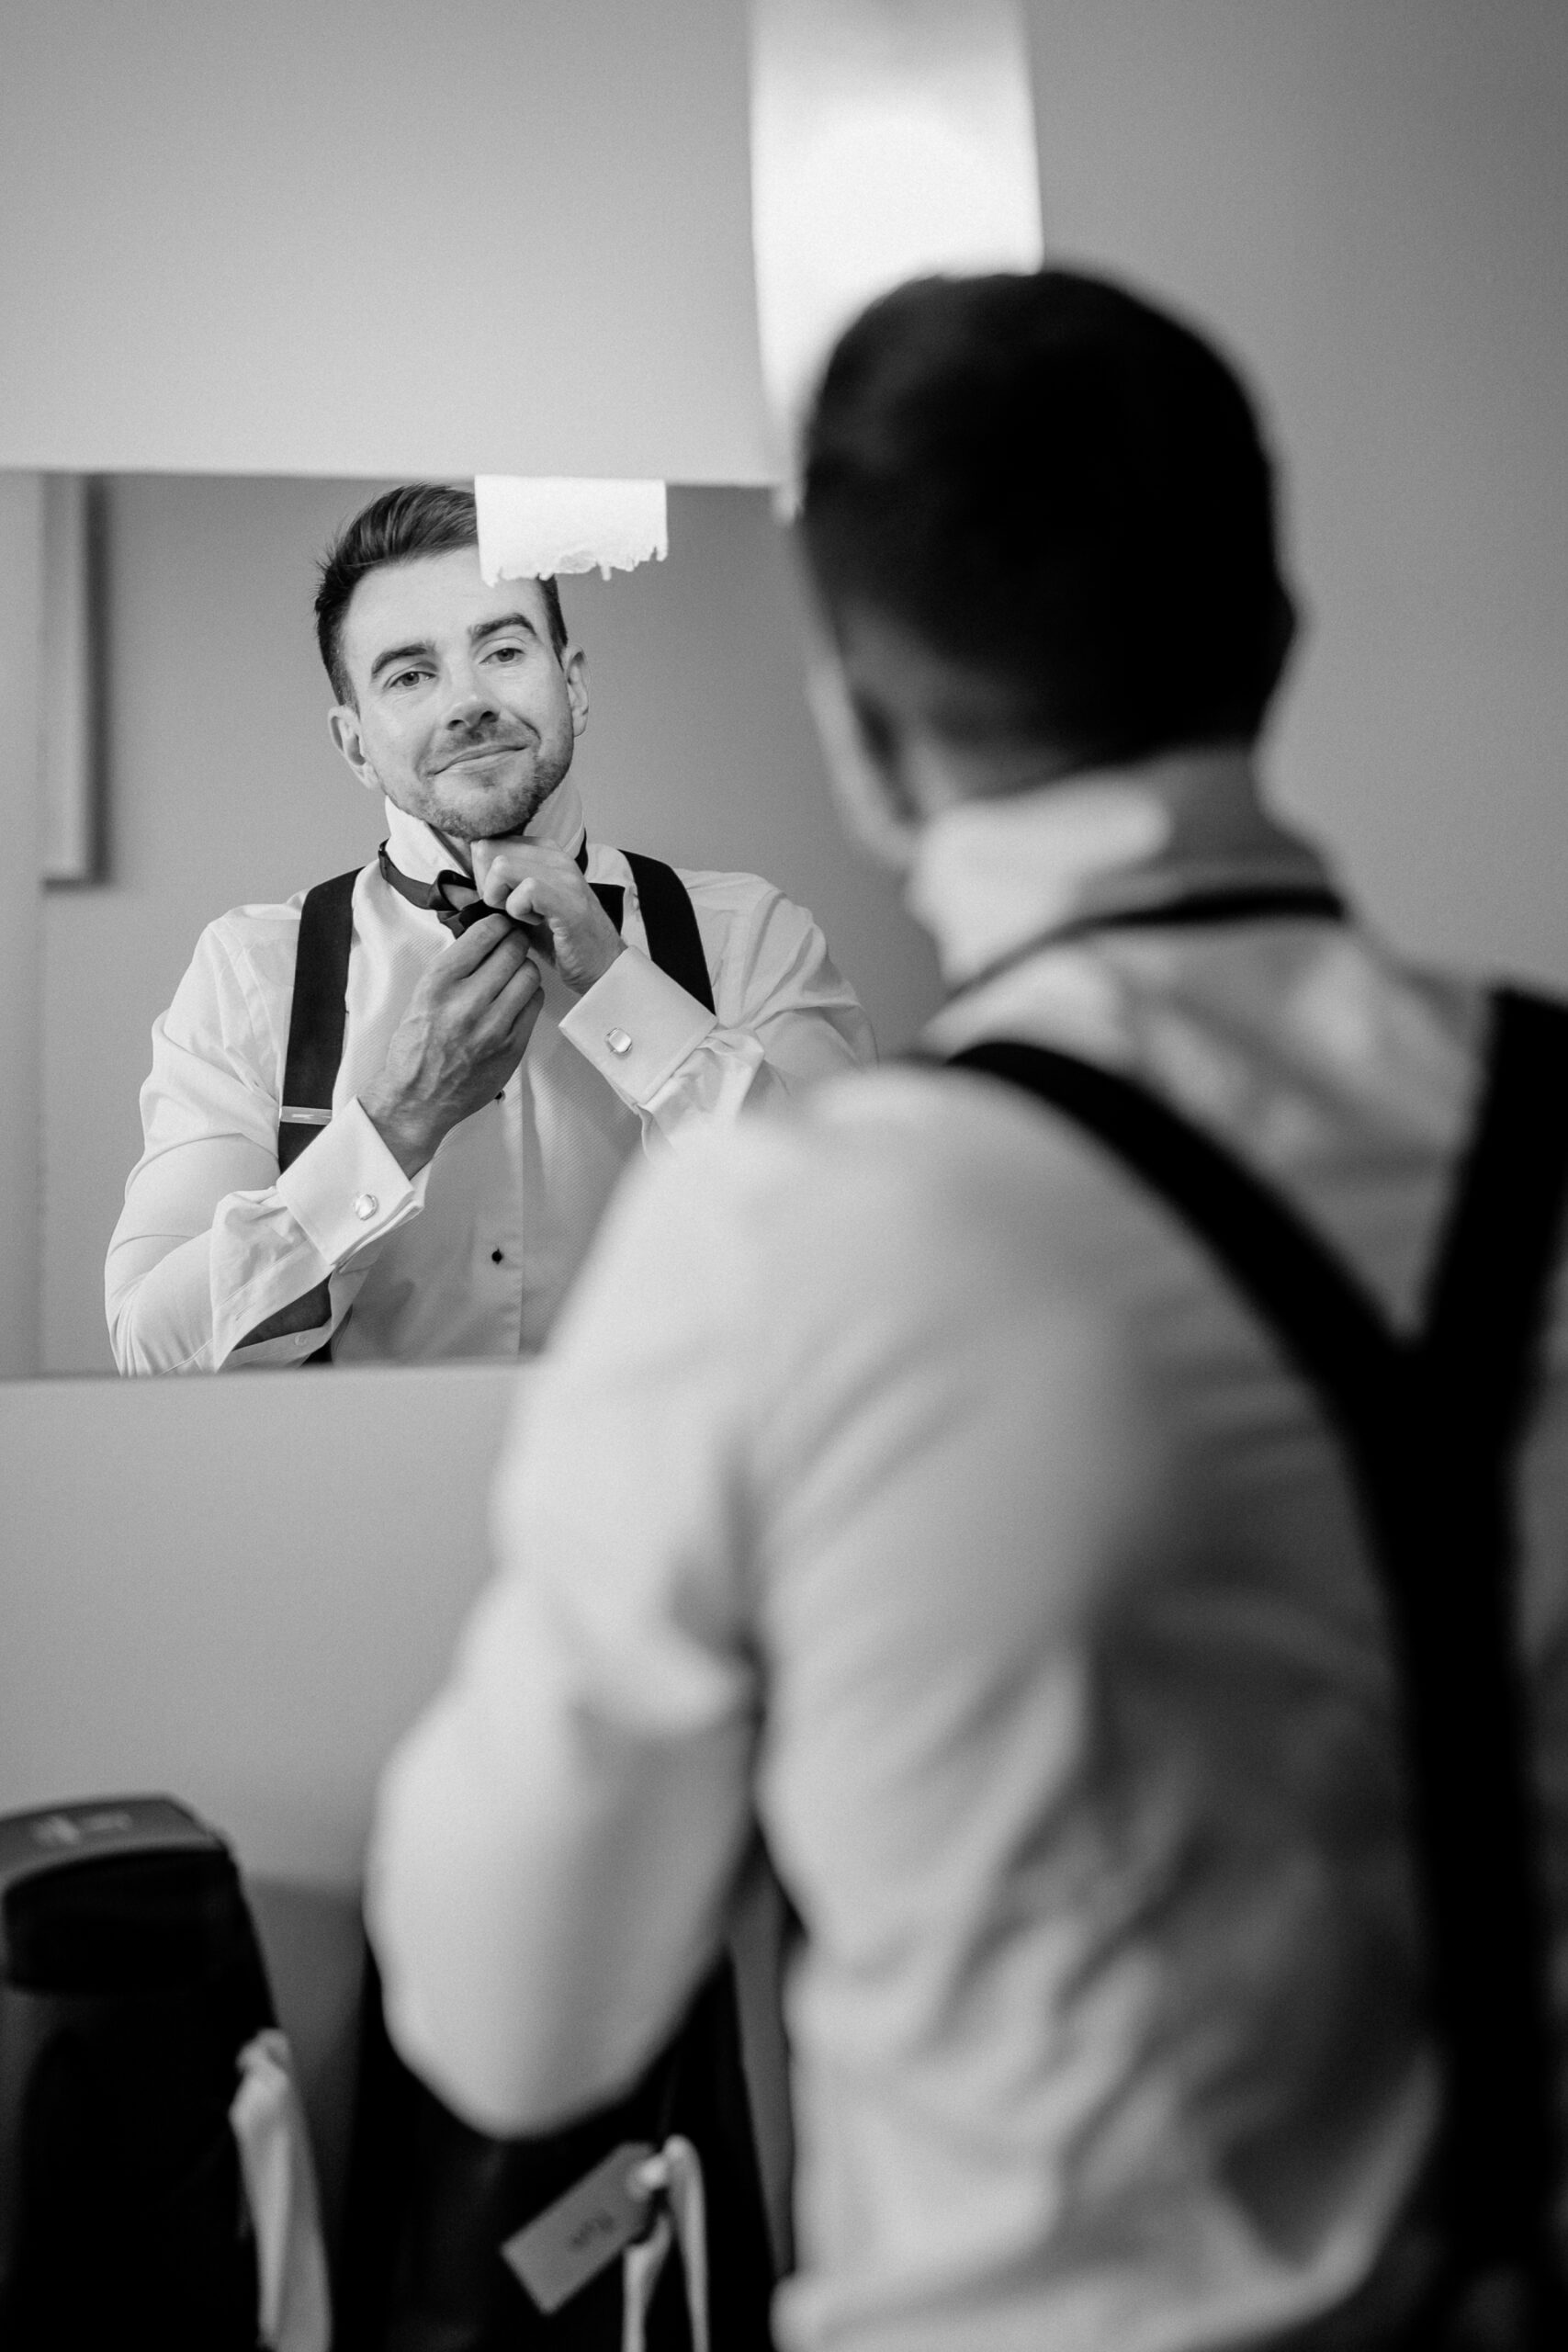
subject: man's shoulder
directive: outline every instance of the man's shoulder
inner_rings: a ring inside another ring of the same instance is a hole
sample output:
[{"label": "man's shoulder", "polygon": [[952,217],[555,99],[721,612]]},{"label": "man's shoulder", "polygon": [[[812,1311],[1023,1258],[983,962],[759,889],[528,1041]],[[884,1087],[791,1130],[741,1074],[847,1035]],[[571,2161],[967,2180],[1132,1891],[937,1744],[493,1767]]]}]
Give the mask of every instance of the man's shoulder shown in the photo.
[{"label": "man's shoulder", "polygon": [[284,900],[246,902],[230,909],[208,922],[197,939],[187,978],[231,973],[262,989],[292,987],[302,908],[309,891],[303,888]]},{"label": "man's shoulder", "polygon": [[590,854],[610,861],[625,861],[635,880],[634,858],[665,867],[681,883],[700,916],[739,920],[765,913],[773,904],[787,907],[794,904],[784,891],[761,876],[744,870],[692,868],[646,852],[621,850],[607,844],[592,843]]},{"label": "man's shoulder", "polygon": [[[246,902],[228,910],[207,923],[200,939],[231,953],[250,956],[281,945],[292,959],[303,906],[311,885],[300,888],[283,900]],[[369,865],[351,870],[358,877],[374,869]]]},{"label": "man's shoulder", "polygon": [[291,972],[305,891],[300,891],[287,900],[249,902],[230,909],[208,922],[198,939],[194,961],[215,960],[265,969],[282,958]]},{"label": "man's shoulder", "polygon": [[721,900],[728,904],[750,907],[785,898],[786,894],[764,877],[750,871],[678,868],[672,869],[694,899]]},{"label": "man's shoulder", "polygon": [[1022,1102],[933,1068],[897,1066],[836,1076],[791,1104],[699,1136],[623,1187],[607,1223],[601,1277],[579,1303],[582,1320],[609,1331],[631,1288],[676,1329],[687,1314],[712,1324],[715,1346],[734,1347],[737,1360],[811,1368],[860,1352],[896,1377],[997,1321],[1030,1332],[1065,1312],[1106,1345],[1118,1343],[1132,1284],[1144,1276],[1151,1238],[1112,1213],[1092,1161]]},{"label": "man's shoulder", "polygon": [[649,1189],[666,1197],[653,1214],[739,1221],[765,1254],[797,1244],[807,1261],[848,1238],[851,1259],[920,1258],[960,1228],[1011,1250],[1021,1238],[1032,1251],[1053,1240],[1075,1257],[1085,1227],[1100,1226],[1105,1190],[1099,1163],[1086,1141],[1011,1091],[911,1059],[825,1078],[805,1095],[724,1128],[693,1137],[671,1165],[649,1171]]}]

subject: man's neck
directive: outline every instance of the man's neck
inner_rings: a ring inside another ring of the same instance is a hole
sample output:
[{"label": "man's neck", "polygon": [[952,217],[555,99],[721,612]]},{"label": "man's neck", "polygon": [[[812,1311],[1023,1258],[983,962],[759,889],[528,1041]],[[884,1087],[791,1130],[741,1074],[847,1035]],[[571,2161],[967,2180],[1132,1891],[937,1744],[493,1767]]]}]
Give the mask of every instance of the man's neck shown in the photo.
[{"label": "man's neck", "polygon": [[432,826],[428,829],[436,842],[441,845],[452,865],[466,876],[471,878],[473,871],[472,842]]},{"label": "man's neck", "polygon": [[[394,861],[419,878],[432,879],[444,865],[471,877],[473,864],[471,842],[451,834],[403,810],[388,798],[385,807]],[[523,830],[525,839],[552,842],[575,856],[583,842],[585,834],[581,803],[573,783],[564,778]]]},{"label": "man's neck", "polygon": [[1258,797],[1249,750],[1237,745],[1194,750],[1118,769],[1079,771],[1031,791],[958,800],[921,829],[907,888],[911,911],[935,935],[948,979],[956,985],[1021,944],[1104,916],[1178,902],[1191,892],[1322,886],[1328,877],[1317,853],[1269,814]]}]

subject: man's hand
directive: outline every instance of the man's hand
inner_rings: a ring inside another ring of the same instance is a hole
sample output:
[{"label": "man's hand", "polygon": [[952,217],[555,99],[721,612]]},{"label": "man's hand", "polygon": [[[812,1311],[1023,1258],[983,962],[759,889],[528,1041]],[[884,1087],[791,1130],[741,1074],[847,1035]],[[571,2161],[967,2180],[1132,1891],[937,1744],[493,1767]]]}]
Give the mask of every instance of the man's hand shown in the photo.
[{"label": "man's hand", "polygon": [[623,950],[623,941],[573,859],[554,843],[502,839],[471,843],[475,883],[485,901],[526,926],[531,946],[554,963],[564,983],[581,996],[600,978]]},{"label": "man's hand", "polygon": [[358,1100],[406,1175],[411,1177],[430,1159],[446,1134],[502,1091],[520,1063],[541,1007],[543,984],[525,933],[494,915],[477,922],[440,954],[421,978],[391,1041],[382,1071]]}]

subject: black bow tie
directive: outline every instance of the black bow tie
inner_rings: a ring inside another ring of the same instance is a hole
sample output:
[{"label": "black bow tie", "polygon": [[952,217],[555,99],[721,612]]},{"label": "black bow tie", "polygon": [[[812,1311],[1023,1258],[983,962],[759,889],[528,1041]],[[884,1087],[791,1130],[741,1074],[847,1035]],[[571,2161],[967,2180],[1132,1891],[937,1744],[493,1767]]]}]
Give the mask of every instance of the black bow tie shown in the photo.
[{"label": "black bow tie", "polygon": [[[432,883],[421,883],[403,874],[391,860],[385,842],[378,850],[378,867],[386,882],[413,905],[433,912],[455,938],[495,910],[481,898],[471,877],[453,869],[444,869]],[[591,885],[616,928],[620,928],[624,894],[620,885]],[[575,854],[580,871],[587,872],[586,842]]]},{"label": "black bow tie", "polygon": [[392,862],[384,842],[378,853],[380,872],[390,886],[413,905],[435,913],[438,921],[455,936],[460,936],[473,923],[493,910],[481,899],[471,878],[454,869],[443,870],[432,883],[419,882],[404,875]]}]

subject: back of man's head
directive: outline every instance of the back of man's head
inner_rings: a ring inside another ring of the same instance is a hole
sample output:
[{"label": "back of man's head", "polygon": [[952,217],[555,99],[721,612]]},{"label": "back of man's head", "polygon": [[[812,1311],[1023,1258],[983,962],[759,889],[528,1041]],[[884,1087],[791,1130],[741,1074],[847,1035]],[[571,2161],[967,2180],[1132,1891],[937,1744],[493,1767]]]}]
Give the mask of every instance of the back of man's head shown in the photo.
[{"label": "back of man's head", "polygon": [[[319,650],[339,704],[352,705],[355,695],[342,655],[343,622],[356,585],[369,573],[394,564],[479,546],[476,496],[471,489],[448,484],[422,482],[400,485],[378,495],[341,528],[321,560],[314,608]],[[542,582],[553,649],[559,660],[569,640],[556,582],[546,578]]]},{"label": "back of man's head", "polygon": [[1074,766],[1134,760],[1182,745],[1250,740],[1258,731],[1289,645],[1291,610],[1276,560],[1271,468],[1249,400],[1231,368],[1192,331],[1118,287],[1062,269],[1032,275],[914,281],[877,301],[846,332],[831,357],[807,428],[802,522],[807,556],[832,625],[843,629],[858,613],[892,620],[945,663],[974,674],[998,736],[1047,745]]}]

